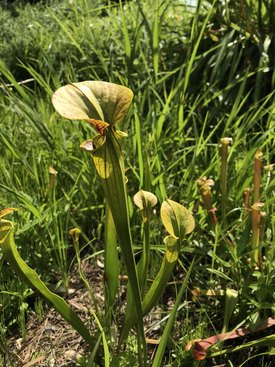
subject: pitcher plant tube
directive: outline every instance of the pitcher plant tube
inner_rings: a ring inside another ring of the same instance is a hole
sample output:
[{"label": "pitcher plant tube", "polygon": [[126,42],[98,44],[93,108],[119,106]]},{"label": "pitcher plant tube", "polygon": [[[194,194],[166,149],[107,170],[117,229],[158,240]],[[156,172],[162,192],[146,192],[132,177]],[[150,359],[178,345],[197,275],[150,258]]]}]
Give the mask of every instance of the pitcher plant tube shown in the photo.
[{"label": "pitcher plant tube", "polygon": [[[86,81],[82,82],[69,84],[58,89],[54,94],[52,98],[53,107],[64,117],[73,120],[83,120],[95,127],[99,134],[92,139],[88,140],[81,144],[81,148],[90,154],[99,177],[104,192],[105,198],[109,207],[114,221],[118,243],[123,257],[129,281],[130,290],[132,295],[129,299],[132,303],[128,309],[132,309],[130,317],[135,322],[137,330],[138,344],[140,346],[139,355],[140,362],[145,361],[146,349],[146,343],[144,334],[142,313],[141,294],[133,250],[125,182],[124,168],[124,164],[121,147],[121,140],[128,135],[116,129],[116,124],[122,121],[125,116],[132,101],[133,93],[129,88],[111,83],[99,81]],[[109,250],[105,245],[105,251]]]}]

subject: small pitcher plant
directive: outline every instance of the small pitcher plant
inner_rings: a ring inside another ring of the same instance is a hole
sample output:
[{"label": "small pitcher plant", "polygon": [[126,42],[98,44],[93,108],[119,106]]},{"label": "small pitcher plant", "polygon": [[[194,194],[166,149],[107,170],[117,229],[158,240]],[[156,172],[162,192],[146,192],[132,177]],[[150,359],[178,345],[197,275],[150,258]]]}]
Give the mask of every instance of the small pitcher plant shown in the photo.
[{"label": "small pitcher plant", "polygon": [[[114,354],[119,353],[121,346],[126,340],[132,328],[136,329],[138,352],[138,361],[140,366],[147,365],[146,341],[143,322],[143,317],[151,311],[157,304],[171,276],[179,257],[181,249],[186,239],[186,235],[192,232],[195,226],[195,222],[191,212],[177,202],[167,199],[162,203],[160,213],[161,219],[168,234],[164,239],[163,260],[152,284],[148,287],[147,280],[150,261],[150,221],[153,207],[157,205],[157,197],[148,191],[140,190],[134,197],[134,203],[141,210],[144,235],[141,258],[137,264],[134,254],[129,212],[124,162],[121,146],[123,140],[128,134],[116,129],[117,124],[123,120],[132,101],[133,93],[129,88],[111,83],[99,81],[85,81],[66,85],[60,88],[55,92],[52,98],[53,106],[59,114],[68,119],[75,120],[83,120],[93,126],[99,132],[95,137],[82,143],[80,147],[90,155],[102,187],[106,202],[105,229],[105,259],[104,263],[105,299],[105,317],[96,309],[91,309],[91,313],[97,323],[103,346],[97,350],[98,357],[104,360],[105,366],[116,363],[118,359]],[[91,348],[98,344],[98,334],[93,336],[85,324],[64,300],[50,291],[35,272],[23,261],[16,248],[13,238],[14,227],[12,222],[1,219],[4,215],[9,214],[13,209],[6,209],[0,216],[0,244],[7,259],[22,280],[26,281],[33,289],[43,295],[54,307],[86,341]],[[118,249],[121,253],[128,279],[126,312],[119,339],[111,357],[109,350],[113,345],[111,333],[113,306],[118,293],[119,262]],[[152,366],[160,366],[161,361],[180,299],[175,302],[175,310],[162,337],[158,352]],[[70,232],[73,239],[78,265],[80,270],[81,264],[78,243],[79,233],[76,229]],[[192,263],[182,285],[180,297],[187,284],[192,268]],[[90,292],[92,291],[84,274],[80,272],[81,277]],[[92,354],[96,354],[95,349]]]}]

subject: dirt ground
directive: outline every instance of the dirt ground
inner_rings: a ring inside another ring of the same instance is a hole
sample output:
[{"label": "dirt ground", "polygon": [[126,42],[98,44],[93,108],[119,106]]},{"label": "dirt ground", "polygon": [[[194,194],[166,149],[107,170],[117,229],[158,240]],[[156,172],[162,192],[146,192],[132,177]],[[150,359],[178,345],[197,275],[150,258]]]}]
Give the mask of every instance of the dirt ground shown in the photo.
[{"label": "dirt ground", "polygon": [[[81,336],[52,308],[43,303],[44,310],[42,320],[40,320],[33,310],[29,313],[26,326],[26,338],[22,339],[19,335],[15,335],[9,339],[3,367],[62,367],[85,366],[82,362],[87,351],[87,346]],[[70,278],[70,287],[67,295],[61,294],[82,319],[91,330],[97,330],[97,326],[89,310],[92,305],[92,302],[87,291],[79,278],[77,270],[74,269]],[[93,265],[87,262],[83,262],[83,270],[90,283],[100,311],[104,309],[103,264],[99,261]],[[148,342],[152,353],[158,341],[157,341],[159,326],[157,322],[161,318],[161,313],[156,309],[144,320],[148,327],[155,323],[155,327],[152,328],[148,334]],[[123,318],[122,315],[125,308],[125,290],[127,282],[123,276],[120,283],[120,296],[121,302],[118,306],[118,312],[121,322]]]}]

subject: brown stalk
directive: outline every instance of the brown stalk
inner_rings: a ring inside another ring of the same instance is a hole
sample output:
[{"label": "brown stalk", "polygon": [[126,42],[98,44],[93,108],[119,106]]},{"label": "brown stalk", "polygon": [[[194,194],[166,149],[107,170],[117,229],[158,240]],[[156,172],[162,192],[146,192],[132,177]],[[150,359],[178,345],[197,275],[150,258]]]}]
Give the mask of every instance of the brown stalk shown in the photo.
[{"label": "brown stalk", "polygon": [[203,204],[209,215],[213,224],[215,225],[218,221],[215,213],[217,209],[213,207],[212,200],[211,186],[213,186],[215,182],[211,179],[207,179],[206,177],[202,177],[197,180],[197,184],[200,191],[201,197]]}]

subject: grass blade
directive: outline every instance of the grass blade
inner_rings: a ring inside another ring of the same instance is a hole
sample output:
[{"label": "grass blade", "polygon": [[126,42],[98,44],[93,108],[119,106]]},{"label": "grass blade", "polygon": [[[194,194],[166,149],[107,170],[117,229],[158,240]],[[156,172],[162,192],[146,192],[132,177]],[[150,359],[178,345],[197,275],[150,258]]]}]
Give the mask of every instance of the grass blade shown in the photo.
[{"label": "grass blade", "polygon": [[34,270],[29,267],[21,257],[16,247],[14,240],[14,227],[12,222],[1,219],[0,224],[0,245],[2,250],[10,265],[20,278],[22,280],[28,284],[32,289],[39,293],[49,302],[50,302],[55,309],[87,342],[91,346],[93,345],[94,341],[86,326],[76,313],[69,307],[65,300],[50,291]]},{"label": "grass blade", "polygon": [[194,258],[192,262],[190,265],[186,275],[183,283],[178,294],[173,308],[170,314],[168,321],[166,325],[162,336],[153,362],[152,367],[160,367],[161,365],[162,360],[171,332],[176,317],[177,311],[180,305],[184,292],[186,289],[190,275],[192,271],[195,260]]}]

